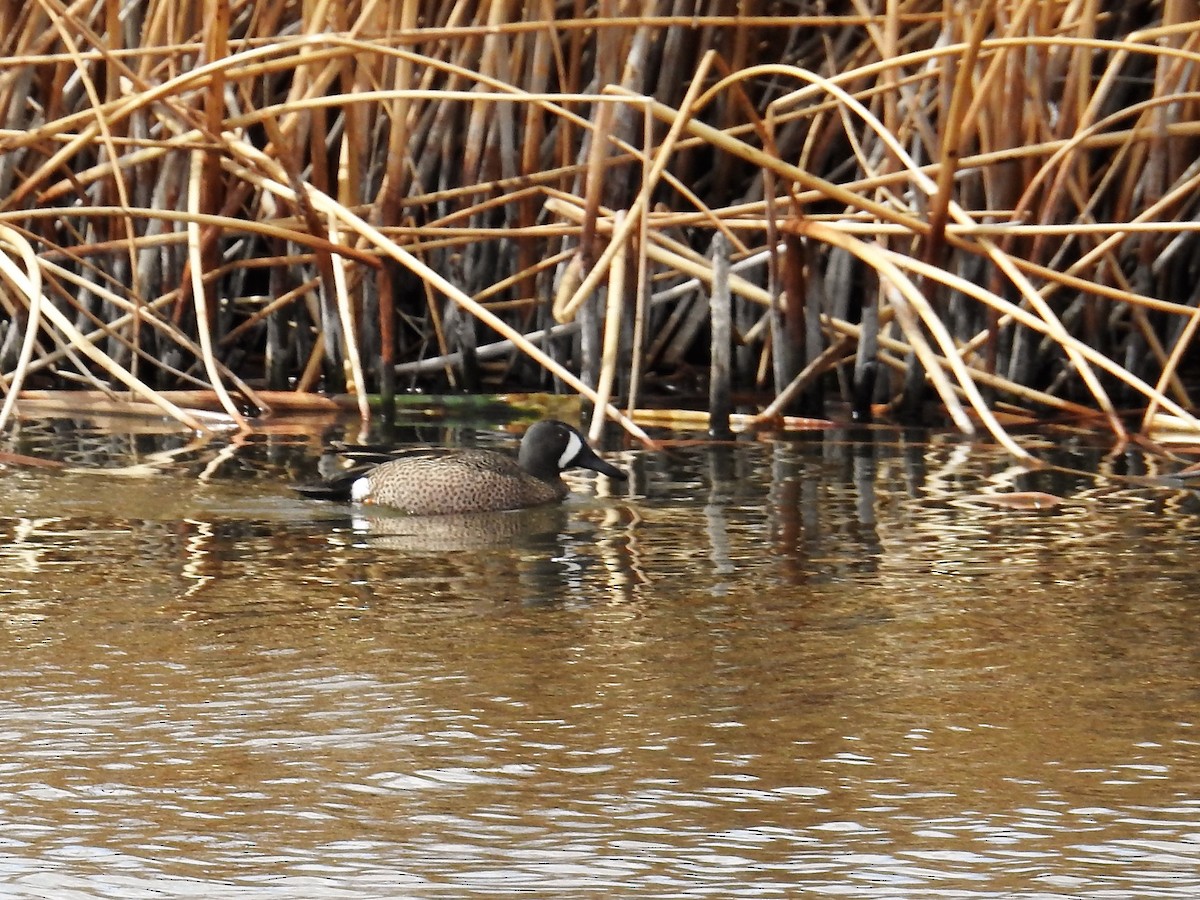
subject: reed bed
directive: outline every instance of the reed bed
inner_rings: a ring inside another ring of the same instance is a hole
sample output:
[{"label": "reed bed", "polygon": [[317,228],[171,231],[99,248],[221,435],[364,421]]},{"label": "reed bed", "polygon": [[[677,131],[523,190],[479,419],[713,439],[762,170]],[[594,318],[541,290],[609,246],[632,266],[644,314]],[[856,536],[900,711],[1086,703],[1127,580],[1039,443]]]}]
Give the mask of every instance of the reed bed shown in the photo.
[{"label": "reed bed", "polygon": [[1200,284],[1200,23],[1194,0],[1114,8],[1089,0],[1057,4],[988,0],[941,5],[917,0],[840,4],[821,16],[789,3],[699,3],[498,3],[103,0],[0,5],[0,298],[8,317],[0,343],[5,424],[23,389],[83,388],[136,399],[198,431],[212,422],[172,400],[178,391],[211,390],[230,421],[247,430],[287,392],[350,392],[364,419],[376,394],[386,408],[397,392],[534,388],[573,392],[642,438],[639,421],[779,426],[843,402],[855,419],[948,420],[967,434],[986,434],[1026,460],[1011,423],[1062,415],[1104,422],[1118,438],[1200,433],[1190,392]]}]

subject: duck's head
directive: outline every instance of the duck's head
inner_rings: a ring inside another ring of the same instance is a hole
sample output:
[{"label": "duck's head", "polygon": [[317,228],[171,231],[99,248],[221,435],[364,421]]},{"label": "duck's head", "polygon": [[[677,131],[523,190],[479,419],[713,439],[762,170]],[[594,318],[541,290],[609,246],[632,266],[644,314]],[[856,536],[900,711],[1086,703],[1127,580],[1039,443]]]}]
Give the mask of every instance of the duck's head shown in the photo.
[{"label": "duck's head", "polygon": [[543,420],[533,425],[525,432],[520,445],[518,460],[522,469],[538,477],[557,478],[562,471],[574,467],[581,467],[593,470],[616,480],[626,480],[627,474],[600,458],[577,429],[559,420]]}]

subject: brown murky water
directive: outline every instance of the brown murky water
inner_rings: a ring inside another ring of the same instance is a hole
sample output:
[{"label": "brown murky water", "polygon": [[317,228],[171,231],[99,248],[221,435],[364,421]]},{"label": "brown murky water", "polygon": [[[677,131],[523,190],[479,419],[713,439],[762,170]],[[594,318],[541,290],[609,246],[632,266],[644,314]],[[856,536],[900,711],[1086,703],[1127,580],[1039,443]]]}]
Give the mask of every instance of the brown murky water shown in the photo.
[{"label": "brown murky water", "polygon": [[[156,463],[153,475],[4,469],[0,487],[0,897],[666,897],[1069,898],[1200,897],[1200,595],[1196,570],[1200,507],[1195,494],[1055,475],[1015,476],[1002,455],[951,443],[907,442],[888,432],[861,444],[838,432],[624,456],[635,477],[622,494],[587,476],[567,506],[472,521],[355,520],[350,510],[298,500],[287,491],[304,451],[281,444],[179,449],[171,463],[150,455],[144,440],[69,432],[34,448],[94,468]],[[1076,503],[1052,512],[1000,511],[961,498],[1007,484],[1071,494]],[[1138,464],[1067,449],[1073,464],[1102,470]]]}]

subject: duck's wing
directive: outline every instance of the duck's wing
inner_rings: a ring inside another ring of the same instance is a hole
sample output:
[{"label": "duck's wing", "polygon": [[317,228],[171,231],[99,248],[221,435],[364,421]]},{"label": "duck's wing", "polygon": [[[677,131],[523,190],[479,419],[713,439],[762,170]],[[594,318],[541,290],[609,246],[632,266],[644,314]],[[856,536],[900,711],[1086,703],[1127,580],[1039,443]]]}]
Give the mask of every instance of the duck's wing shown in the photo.
[{"label": "duck's wing", "polygon": [[471,452],[448,447],[432,446],[403,447],[397,448],[366,444],[352,444],[332,442],[329,449],[337,456],[360,464],[379,465],[396,460],[422,460],[445,459]]}]

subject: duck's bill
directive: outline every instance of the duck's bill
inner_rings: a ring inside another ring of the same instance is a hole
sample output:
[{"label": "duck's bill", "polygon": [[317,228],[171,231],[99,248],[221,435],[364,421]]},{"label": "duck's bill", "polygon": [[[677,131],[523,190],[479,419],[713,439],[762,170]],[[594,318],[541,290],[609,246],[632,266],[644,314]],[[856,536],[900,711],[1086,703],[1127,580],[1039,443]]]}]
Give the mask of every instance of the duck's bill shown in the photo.
[{"label": "duck's bill", "polygon": [[626,480],[628,476],[625,472],[605,461],[585,445],[584,449],[575,461],[575,465],[595,471],[616,480]]}]

